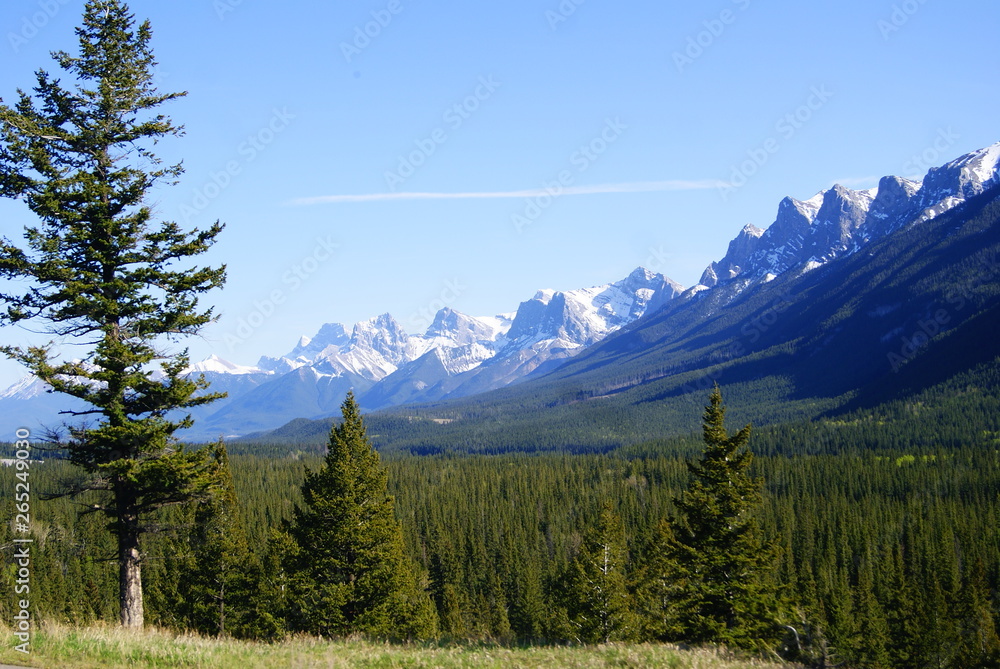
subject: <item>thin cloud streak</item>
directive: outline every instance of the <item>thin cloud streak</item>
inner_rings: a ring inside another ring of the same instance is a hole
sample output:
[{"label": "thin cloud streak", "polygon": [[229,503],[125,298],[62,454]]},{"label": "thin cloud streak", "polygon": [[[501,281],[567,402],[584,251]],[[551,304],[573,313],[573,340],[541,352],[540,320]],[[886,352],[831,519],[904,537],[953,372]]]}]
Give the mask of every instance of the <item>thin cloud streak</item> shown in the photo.
[{"label": "thin cloud streak", "polygon": [[476,192],[411,192],[316,196],[291,200],[289,204],[296,206],[357,202],[370,202],[394,200],[478,199],[528,198],[546,195],[553,196],[653,192],[704,190],[720,187],[724,182],[717,180],[685,181],[681,179],[680,180],[659,181],[560,187],[549,190],[542,188],[511,191]]}]

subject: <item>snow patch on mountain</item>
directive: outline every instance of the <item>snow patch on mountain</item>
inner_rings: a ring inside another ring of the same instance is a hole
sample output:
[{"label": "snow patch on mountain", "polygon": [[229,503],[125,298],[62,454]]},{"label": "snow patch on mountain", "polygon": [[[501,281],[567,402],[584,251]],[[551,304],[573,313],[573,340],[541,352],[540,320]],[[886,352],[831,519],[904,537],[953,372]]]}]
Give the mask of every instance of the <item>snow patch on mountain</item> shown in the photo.
[{"label": "snow patch on mountain", "polygon": [[[566,291],[543,290],[538,292],[533,299],[522,303],[507,334],[506,350],[549,350],[556,347],[564,351],[588,346],[602,339],[612,332],[658,308],[683,292],[683,287],[662,275],[643,268],[638,268],[623,280],[595,287]],[[532,348],[540,342],[552,342],[539,349]]]}]

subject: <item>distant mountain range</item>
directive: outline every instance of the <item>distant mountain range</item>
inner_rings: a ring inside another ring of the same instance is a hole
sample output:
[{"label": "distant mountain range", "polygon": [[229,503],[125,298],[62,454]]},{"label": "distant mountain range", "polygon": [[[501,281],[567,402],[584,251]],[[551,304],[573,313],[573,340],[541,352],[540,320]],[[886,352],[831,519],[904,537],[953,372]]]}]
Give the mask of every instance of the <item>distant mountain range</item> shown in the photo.
[{"label": "distant mountain range", "polygon": [[[485,395],[499,402],[516,396],[521,404],[542,393],[546,405],[565,403],[567,396],[581,398],[617,395],[634,388],[666,383],[661,399],[692,389],[691,378],[719,380],[736,368],[747,370],[753,356],[776,363],[765,343],[797,351],[795,365],[805,368],[815,363],[802,359],[802,343],[819,337],[842,344],[841,359],[830,359],[822,347],[811,353],[830,364],[831,386],[818,394],[829,398],[836,384],[840,393],[859,393],[860,377],[845,382],[837,367],[852,366],[851,349],[868,350],[861,344],[842,339],[832,321],[849,330],[853,320],[841,314],[856,302],[864,302],[876,288],[855,289],[845,277],[820,300],[821,284],[846,266],[863,273],[897,252],[894,243],[905,238],[929,253],[946,241],[926,235],[949,234],[932,224],[951,219],[992,192],[1000,182],[1000,142],[930,170],[921,182],[890,176],[882,178],[877,189],[855,191],[838,185],[802,202],[788,197],[779,204],[776,219],[765,230],[749,224],[731,241],[724,257],[706,268],[698,285],[686,289],[660,274],[639,268],[622,280],[602,286],[568,291],[541,290],[511,313],[475,318],[443,308],[425,333],[410,335],[387,313],[349,328],[332,322],[282,356],[261,358],[256,367],[239,367],[214,356],[190,368],[211,380],[213,390],[227,390],[229,398],[202,409],[188,438],[203,439],[275,429],[296,418],[320,419],[334,414],[347,390],[353,388],[365,410],[443,402],[441,417],[488,400],[470,396],[507,387],[505,393]],[[57,423],[54,413],[62,401],[29,377],[0,393],[0,421]],[[868,320],[891,322],[909,311],[903,298],[871,306]],[[891,344],[911,330],[908,321],[878,336]],[[958,326],[958,315],[947,311],[949,323],[939,324],[932,337]],[[895,371],[913,360],[901,342]],[[865,364],[882,367],[890,351]],[[793,322],[799,329],[794,337],[783,338]],[[999,275],[989,275],[982,283],[997,284]],[[758,377],[768,376],[774,369],[758,368]]]},{"label": "distant mountain range", "polygon": [[[289,353],[278,357],[263,356],[255,367],[238,366],[214,355],[188,368],[191,373],[204,374],[213,392],[226,391],[229,397],[194,411],[196,426],[185,435],[191,439],[212,439],[279,427],[295,418],[321,418],[336,411],[348,390],[353,389],[364,409],[372,410],[409,402],[459,397],[497,388],[541,373],[625,325],[662,306],[682,292],[683,287],[664,276],[639,268],[620,281],[591,288],[567,291],[541,290],[511,313],[488,317],[471,317],[448,308],[440,310],[425,333],[411,336],[389,313],[355,324],[350,331],[341,323],[326,323],[313,338],[303,337]],[[66,399],[47,393],[43,383],[27,376],[0,394],[0,419],[19,424],[59,424],[58,411],[69,406]]]}]

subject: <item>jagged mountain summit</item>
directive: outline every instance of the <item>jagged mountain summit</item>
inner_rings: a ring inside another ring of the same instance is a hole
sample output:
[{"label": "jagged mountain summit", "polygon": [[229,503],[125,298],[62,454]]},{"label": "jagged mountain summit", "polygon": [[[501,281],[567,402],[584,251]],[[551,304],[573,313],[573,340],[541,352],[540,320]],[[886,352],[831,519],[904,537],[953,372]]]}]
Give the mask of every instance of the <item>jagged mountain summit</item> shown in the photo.
[{"label": "jagged mountain summit", "polygon": [[775,221],[765,230],[748,224],[730,244],[726,256],[707,267],[698,284],[709,288],[737,279],[754,281],[776,277],[792,268],[811,269],[837,257],[852,253],[871,241],[882,238],[908,224],[918,224],[939,216],[996,183],[1000,161],[1000,142],[963,156],[942,166],[931,168],[921,182],[894,176],[883,177],[877,188],[857,191],[837,185],[803,201],[788,197],[781,201]]},{"label": "jagged mountain summit", "polygon": [[450,357],[458,351],[454,347],[436,347],[398,370],[361,397],[362,404],[377,408],[411,402],[435,400],[465,396],[502,387],[544,372],[623,327],[660,308],[683,292],[682,286],[660,274],[639,267],[622,281],[591,288],[568,291],[541,290],[531,299],[521,303],[513,317],[501,316],[504,325],[492,342],[481,342],[480,358],[458,374]]},{"label": "jagged mountain summit", "polygon": [[511,317],[504,315],[482,318],[470,317],[446,307],[438,312],[425,334],[411,335],[388,313],[355,324],[349,335],[344,325],[337,323],[324,324],[314,338],[303,337],[292,351],[278,358],[263,356],[257,365],[260,369],[279,372],[309,366],[324,374],[335,376],[356,376],[374,383],[393,373],[400,367],[432,350],[449,349],[444,355],[450,362],[450,373],[461,373],[495,354],[492,344],[510,328]]}]

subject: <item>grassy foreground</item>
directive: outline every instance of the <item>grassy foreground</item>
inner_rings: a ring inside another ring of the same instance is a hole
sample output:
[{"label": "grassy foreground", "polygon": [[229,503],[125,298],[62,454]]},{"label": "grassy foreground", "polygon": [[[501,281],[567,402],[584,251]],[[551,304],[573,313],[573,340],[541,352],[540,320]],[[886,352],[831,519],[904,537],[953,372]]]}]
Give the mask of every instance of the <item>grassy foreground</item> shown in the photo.
[{"label": "grassy foreground", "polygon": [[159,630],[131,633],[109,627],[76,628],[51,625],[34,633],[29,656],[14,650],[14,639],[9,632],[2,635],[7,641],[0,651],[0,662],[33,667],[58,667],[68,669],[107,669],[145,667],[167,668],[192,667],[219,669],[334,668],[380,667],[393,668],[470,668],[493,667],[506,669],[564,667],[583,668],[616,667],[691,669],[727,669],[789,666],[750,660],[735,659],[723,652],[708,649],[688,651],[665,645],[613,645],[579,648],[557,647],[511,647],[480,645],[392,645],[358,641],[326,641],[310,638],[298,638],[275,644],[254,643],[178,634]]}]

